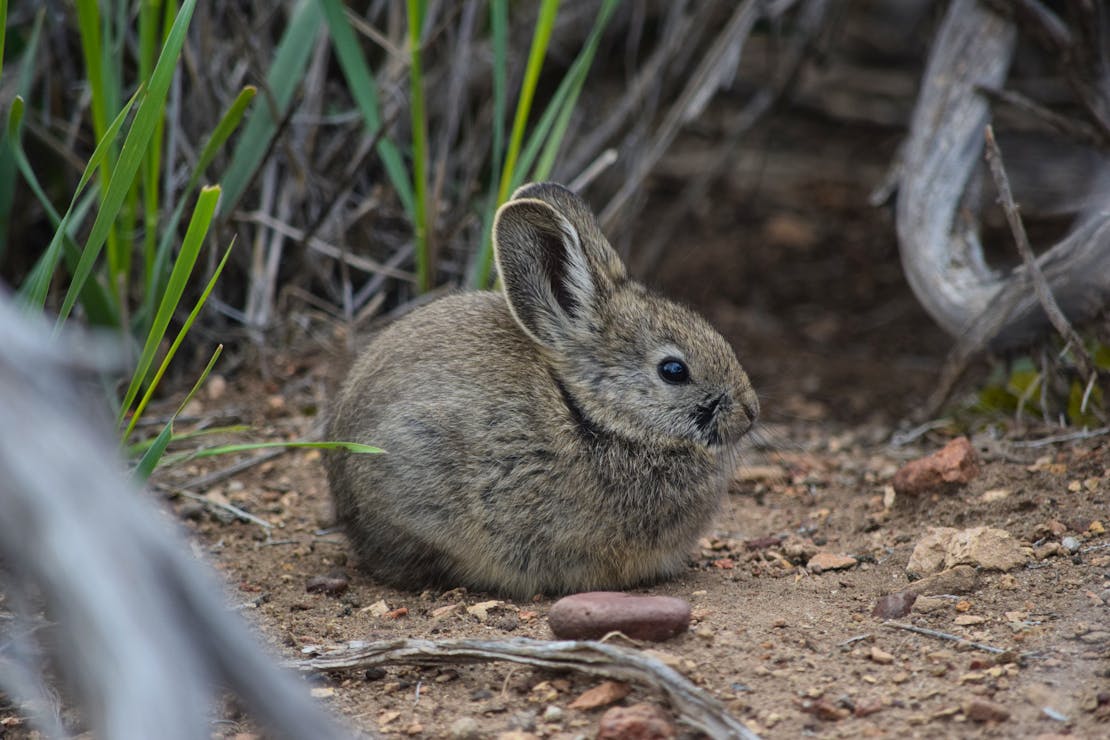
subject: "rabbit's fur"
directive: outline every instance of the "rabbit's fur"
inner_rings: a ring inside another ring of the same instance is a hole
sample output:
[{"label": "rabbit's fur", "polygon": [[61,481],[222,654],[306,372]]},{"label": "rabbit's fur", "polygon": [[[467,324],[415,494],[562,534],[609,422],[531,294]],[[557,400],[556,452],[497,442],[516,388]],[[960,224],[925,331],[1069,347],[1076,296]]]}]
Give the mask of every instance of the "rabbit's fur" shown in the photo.
[{"label": "rabbit's fur", "polygon": [[[467,586],[525,599],[535,594],[626,587],[675,575],[683,568],[687,553],[718,508],[734,468],[737,445],[758,414],[758,400],[731,347],[701,317],[632,281],[583,200],[560,186],[546,183],[524,186],[498,212],[492,232],[504,292],[456,293],[416,310],[378,334],[354,364],[333,408],[329,438],[381,446],[386,455],[328,452],[326,469],[338,512],[361,563],[380,580],[403,587]],[[688,382],[664,381],[662,363],[673,357],[688,367]]]}]

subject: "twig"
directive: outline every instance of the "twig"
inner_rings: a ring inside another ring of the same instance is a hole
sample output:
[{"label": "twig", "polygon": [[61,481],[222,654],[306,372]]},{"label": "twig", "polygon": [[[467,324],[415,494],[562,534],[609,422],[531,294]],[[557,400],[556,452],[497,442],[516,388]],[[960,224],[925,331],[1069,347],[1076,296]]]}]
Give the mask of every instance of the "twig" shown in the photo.
[{"label": "twig", "polygon": [[411,282],[415,279],[412,274],[395,268],[367,257],[351,254],[343,249],[314,236],[305,239],[307,233],[282,221],[263,211],[235,214],[235,220],[254,223],[267,227],[284,236],[304,244],[313,250],[334,259],[341,260],[352,267],[371,274],[384,274],[394,278]]},{"label": "twig", "polygon": [[259,525],[268,530],[273,528],[272,524],[244,510],[229,503],[219,502],[198,494],[183,490],[175,490],[176,493],[204,504],[212,507],[222,509],[245,521]]},{"label": "twig", "polygon": [[986,158],[999,194],[1000,201],[1014,237],[1019,254],[1032,281],[1037,297],[1053,326],[1072,348],[1078,370],[1085,383],[1090,382],[1096,372],[1082,341],[1061,310],[1033,253],[1016,204],[1013,199],[1009,182],[1002,160],[1002,156],[994,137],[992,125],[985,126]]},{"label": "twig", "polygon": [[1011,651],[986,644],[968,640],[953,634],[893,621],[883,621],[884,626],[894,629],[899,629],[939,639],[946,640],[994,654],[1003,654]]},{"label": "twig", "polygon": [[547,641],[518,638],[505,641],[396,639],[370,643],[353,642],[336,650],[290,664],[300,671],[321,671],[358,668],[388,664],[433,665],[504,660],[549,669],[580,671],[616,680],[638,683],[664,692],[682,722],[715,738],[740,738],[744,740],[758,740],[758,736],[726,711],[720,702],[660,661],[636,650],[592,641]]},{"label": "twig", "polygon": [[606,149],[596,158],[579,174],[571,181],[568,187],[571,191],[579,192],[584,189],[603,172],[616,162],[618,158],[617,150],[613,148]]},{"label": "twig", "polygon": [[1110,426],[1106,426],[1094,429],[1078,431],[1074,432],[1041,438],[1034,440],[1020,441],[1012,442],[1011,445],[1015,447],[1030,448],[1038,448],[1061,442],[1065,442],[1088,439],[1109,434],[1110,434]]},{"label": "twig", "polygon": [[871,638],[872,637],[871,633],[865,633],[850,638],[842,642],[837,644],[837,647],[844,648]]},{"label": "twig", "polygon": [[994,101],[1002,103],[1027,114],[1060,133],[1083,145],[1102,148],[1110,144],[1100,131],[1082,121],[1077,121],[1062,115],[1017,92],[985,86],[976,86],[976,90]]},{"label": "twig", "polygon": [[906,431],[892,434],[889,443],[889,447],[898,448],[907,445],[933,430],[949,426],[953,421],[949,418],[932,419]]}]

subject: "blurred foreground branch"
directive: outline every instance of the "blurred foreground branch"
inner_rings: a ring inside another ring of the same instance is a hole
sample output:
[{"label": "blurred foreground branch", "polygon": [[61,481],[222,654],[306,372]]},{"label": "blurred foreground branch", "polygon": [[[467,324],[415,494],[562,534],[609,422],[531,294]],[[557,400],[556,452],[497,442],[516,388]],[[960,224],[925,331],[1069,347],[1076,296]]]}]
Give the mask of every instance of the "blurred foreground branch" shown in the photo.
[{"label": "blurred foreground branch", "polygon": [[266,657],[242,621],[230,614],[215,583],[188,554],[187,546],[126,478],[110,436],[89,420],[97,417],[75,389],[75,370],[89,371],[110,362],[111,352],[105,345],[69,337],[54,341],[44,321],[26,316],[0,292],[0,512],[0,591],[11,614],[0,621],[0,688],[32,714],[35,723],[50,736],[68,736],[58,712],[47,663],[56,667],[71,699],[83,712],[82,719],[97,737],[114,740],[197,739],[211,737],[210,717],[218,691],[233,691],[277,737],[324,739],[350,737],[325,717],[301,686]]}]

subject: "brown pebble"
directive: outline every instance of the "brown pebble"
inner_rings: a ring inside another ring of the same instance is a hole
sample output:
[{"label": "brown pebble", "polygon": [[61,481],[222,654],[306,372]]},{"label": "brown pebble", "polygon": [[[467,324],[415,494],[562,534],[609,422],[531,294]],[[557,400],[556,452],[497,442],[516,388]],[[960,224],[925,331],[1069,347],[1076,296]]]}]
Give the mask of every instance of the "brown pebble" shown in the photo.
[{"label": "brown pebble", "polygon": [[979,474],[978,458],[974,448],[966,437],[960,437],[951,441],[942,449],[928,456],[911,461],[896,472],[892,481],[893,487],[898,495],[919,496],[930,493],[946,491],[967,484]]},{"label": "brown pebble", "polygon": [[1010,716],[1010,711],[1003,706],[988,700],[980,698],[975,698],[969,700],[963,704],[962,709],[967,717],[977,722],[1000,721],[1006,721]]},{"label": "brown pebble", "polygon": [[776,536],[767,536],[744,541],[744,547],[750,551],[756,551],[763,550],[778,546],[783,542],[783,538]]},{"label": "brown pebble", "polygon": [[850,568],[855,566],[858,561],[854,558],[841,554],[825,552],[819,552],[809,559],[807,563],[807,569],[814,573],[819,573],[831,570],[841,570]]},{"label": "brown pebble", "polygon": [[904,591],[885,595],[877,600],[872,612],[872,616],[882,619],[892,619],[901,618],[909,614],[919,595],[912,591]]},{"label": "brown pebble", "polygon": [[895,656],[877,647],[872,646],[869,655],[871,661],[879,664],[886,665],[892,664],[895,660]]},{"label": "brown pebble", "polygon": [[584,692],[568,705],[571,709],[593,709],[615,703],[628,695],[631,690],[627,684],[608,680]]},{"label": "brown pebble", "polygon": [[676,737],[675,729],[664,712],[656,706],[644,703],[640,703],[627,707],[614,707],[608,710],[602,715],[597,736],[597,740],[671,740]]},{"label": "brown pebble", "polygon": [[337,596],[347,591],[349,584],[349,579],[346,574],[337,572],[319,576],[315,576],[309,579],[306,584],[306,591],[310,593],[322,593],[331,596]]},{"label": "brown pebble", "polygon": [[612,631],[619,631],[634,639],[657,641],[667,640],[687,630],[690,620],[691,609],[687,602],[679,598],[660,596],[641,596],[618,592],[586,592],[565,597],[556,602],[549,611],[548,622],[554,634],[561,639],[598,639]]},{"label": "brown pebble", "polygon": [[800,709],[804,712],[811,714],[819,719],[826,721],[838,721],[849,717],[852,713],[846,708],[838,706],[826,699],[821,698],[816,700],[805,700],[800,702]]}]

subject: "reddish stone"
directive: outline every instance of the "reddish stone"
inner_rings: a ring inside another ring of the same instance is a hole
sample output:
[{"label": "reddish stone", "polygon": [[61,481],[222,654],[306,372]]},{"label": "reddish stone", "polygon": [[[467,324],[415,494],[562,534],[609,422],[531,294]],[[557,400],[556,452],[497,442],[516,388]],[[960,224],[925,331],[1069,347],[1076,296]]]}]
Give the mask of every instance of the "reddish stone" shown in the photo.
[{"label": "reddish stone", "polygon": [[966,484],[975,478],[979,472],[978,458],[974,448],[966,437],[959,437],[948,443],[945,447],[931,455],[911,461],[898,470],[893,479],[892,484],[898,495],[918,496],[936,492],[943,492]]},{"label": "reddish stone", "polygon": [[657,641],[666,640],[686,631],[689,625],[691,611],[688,602],[678,598],[661,596],[641,596],[618,592],[587,592],[564,597],[553,605],[548,616],[550,627],[556,636],[563,639],[597,639],[616,630],[634,639]]}]

